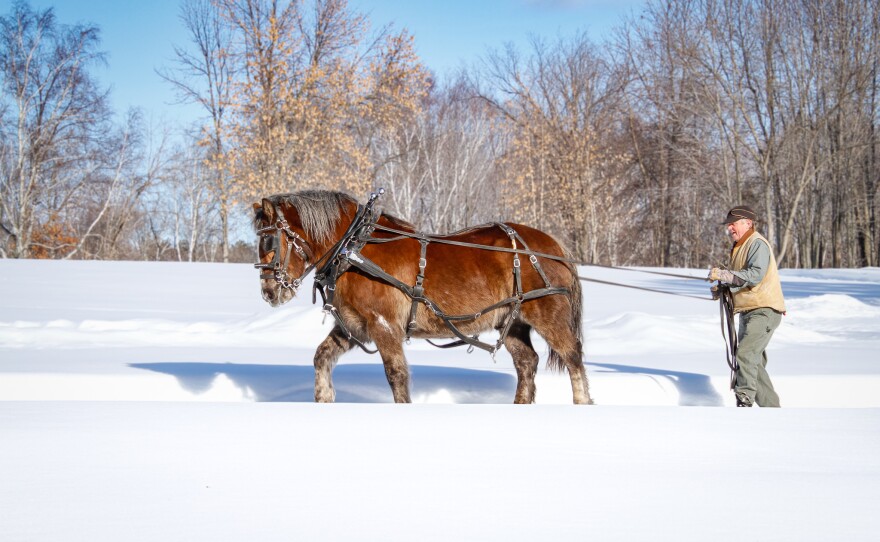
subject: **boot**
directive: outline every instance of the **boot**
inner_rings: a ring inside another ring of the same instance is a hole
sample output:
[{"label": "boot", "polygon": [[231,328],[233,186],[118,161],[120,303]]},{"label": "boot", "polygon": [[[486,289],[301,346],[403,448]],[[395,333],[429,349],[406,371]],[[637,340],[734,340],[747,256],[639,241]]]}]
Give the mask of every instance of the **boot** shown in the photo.
[{"label": "boot", "polygon": [[748,396],[744,395],[736,394],[736,407],[752,407],[753,405],[752,400]]}]

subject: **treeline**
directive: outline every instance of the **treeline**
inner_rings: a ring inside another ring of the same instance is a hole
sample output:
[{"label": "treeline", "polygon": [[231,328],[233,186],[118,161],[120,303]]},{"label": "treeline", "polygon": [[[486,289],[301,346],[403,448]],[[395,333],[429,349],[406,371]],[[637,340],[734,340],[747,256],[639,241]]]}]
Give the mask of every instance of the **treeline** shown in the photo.
[{"label": "treeline", "polygon": [[880,5],[870,0],[652,0],[600,44],[581,34],[552,39],[535,36],[526,51],[502,44],[450,78],[438,80],[414,53],[414,37],[390,27],[376,28],[343,0],[182,0],[179,16],[192,41],[177,46],[177,60],[159,72],[187,100],[201,105],[205,120],[175,144],[132,113],[120,124],[92,73],[101,59],[98,28],[61,24],[52,14],[18,2],[0,20],[0,257],[250,261],[249,204],[266,194],[318,187],[347,190],[361,200],[373,187],[386,187],[385,208],[430,232],[446,232],[489,220],[513,220],[545,229],[563,240],[581,260],[602,264],[700,267],[723,260],[727,248],[719,222],[729,206],[750,203],[763,219],[759,228],[775,242],[781,266],[792,267],[880,266],[880,234],[878,230],[880,43]]}]

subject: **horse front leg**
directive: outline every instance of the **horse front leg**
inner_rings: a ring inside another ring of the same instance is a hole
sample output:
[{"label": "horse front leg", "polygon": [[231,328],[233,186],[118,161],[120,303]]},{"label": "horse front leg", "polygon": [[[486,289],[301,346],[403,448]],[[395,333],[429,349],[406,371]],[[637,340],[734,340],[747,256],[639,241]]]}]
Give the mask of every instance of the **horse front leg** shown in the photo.
[{"label": "horse front leg", "polygon": [[410,371],[403,350],[403,332],[394,333],[385,319],[380,316],[376,320],[381,324],[369,326],[371,335],[378,349],[383,362],[387,380],[391,388],[395,403],[411,403],[410,388]]},{"label": "horse front leg", "polygon": [[315,371],[315,401],[321,403],[331,403],[335,401],[335,390],[332,383],[332,372],[340,356],[354,347],[353,343],[346,337],[338,326],[334,326],[330,333],[321,343],[316,351],[313,362]]},{"label": "horse front leg", "polygon": [[407,362],[403,353],[402,343],[390,347],[380,348],[380,354],[382,358],[387,380],[391,388],[395,403],[411,403],[410,388],[410,374]]}]

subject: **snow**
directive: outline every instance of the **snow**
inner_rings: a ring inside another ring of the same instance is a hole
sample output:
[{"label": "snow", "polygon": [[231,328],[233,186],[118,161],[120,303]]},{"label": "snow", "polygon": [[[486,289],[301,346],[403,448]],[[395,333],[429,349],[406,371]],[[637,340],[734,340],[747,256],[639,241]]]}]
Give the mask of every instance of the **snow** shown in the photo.
[{"label": "snow", "polygon": [[[338,404],[313,405],[311,356],[330,326],[305,287],[290,304],[273,310],[260,299],[257,272],[248,265],[0,260],[0,540],[163,540],[526,540],[877,540],[880,491],[880,269],[781,271],[788,312],[770,345],[768,368],[782,399],[784,409],[734,409],[716,303],[584,282],[585,355],[595,407],[573,407],[568,376],[541,371],[537,380],[537,406],[511,406],[516,378],[508,355],[436,349],[419,340],[405,348],[412,368],[413,405],[394,405],[379,358],[356,350],[344,356],[334,372]],[[613,269],[581,268],[581,276],[701,296],[708,283]],[[704,277],[705,269],[663,269],[673,273]],[[546,346],[536,337],[538,352],[546,357]]]}]

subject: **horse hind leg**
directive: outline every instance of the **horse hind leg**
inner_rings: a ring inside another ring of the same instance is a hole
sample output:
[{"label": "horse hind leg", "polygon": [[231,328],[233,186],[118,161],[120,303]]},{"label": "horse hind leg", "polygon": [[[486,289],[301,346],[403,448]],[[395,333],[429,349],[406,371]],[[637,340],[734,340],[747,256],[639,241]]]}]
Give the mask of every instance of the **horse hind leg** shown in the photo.
[{"label": "horse hind leg", "polygon": [[[560,310],[548,311],[544,314],[549,317],[541,321],[545,324],[539,327],[534,320],[531,322],[535,329],[546,341],[550,349],[548,361],[548,368],[559,371],[566,369],[570,377],[574,404],[593,404],[590,394],[587,375],[583,360],[582,344],[578,336],[578,331],[570,326],[560,326],[555,322],[559,320],[548,315],[565,314],[561,307],[555,307]],[[575,313],[572,319],[579,319],[579,314]]]},{"label": "horse hind leg", "polygon": [[589,385],[583,358],[581,341],[568,329],[556,329],[543,336],[550,347],[550,354],[548,360],[548,366],[553,370],[560,370],[564,367],[568,371],[571,382],[574,404],[593,404],[589,390]]},{"label": "horse hind leg", "polygon": [[548,364],[551,369],[562,370],[563,366],[567,369],[571,382],[574,404],[593,404],[589,390],[589,384],[583,360],[581,342],[574,337],[565,337],[560,341],[556,341],[545,336],[551,350],[548,360]]},{"label": "horse hind leg", "polygon": [[573,395],[573,402],[576,404],[584,404],[591,405],[593,402],[589,390],[589,383],[582,357],[581,349],[579,347],[576,352],[563,357],[563,361],[569,373]]},{"label": "horse hind leg", "polygon": [[321,403],[331,403],[335,401],[335,390],[332,383],[332,372],[335,365],[340,356],[353,348],[353,343],[347,338],[339,327],[335,326],[319,346],[314,356],[315,382],[315,401]]},{"label": "horse hind leg", "polygon": [[531,327],[525,324],[519,323],[512,326],[504,340],[504,345],[512,357],[517,374],[517,385],[514,404],[527,404],[534,403],[536,390],[535,383],[535,378],[539,361],[539,357],[532,345],[529,335]]}]

